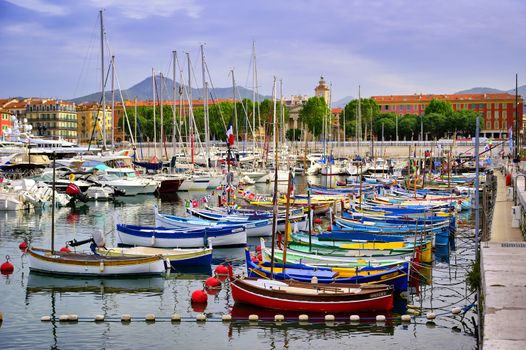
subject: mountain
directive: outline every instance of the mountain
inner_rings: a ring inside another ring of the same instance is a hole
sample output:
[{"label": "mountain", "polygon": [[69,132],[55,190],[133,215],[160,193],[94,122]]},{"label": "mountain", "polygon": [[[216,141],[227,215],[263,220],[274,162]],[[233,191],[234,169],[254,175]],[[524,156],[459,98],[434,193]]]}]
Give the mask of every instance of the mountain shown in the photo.
[{"label": "mountain", "polygon": [[335,107],[343,108],[346,105],[351,101],[354,100],[354,97],[350,96],[346,96],[332,103],[332,106]]},{"label": "mountain", "polygon": [[[147,77],[142,81],[125,90],[122,90],[123,99],[132,100],[136,98],[139,100],[153,100],[153,90],[151,77]],[[232,99],[232,87],[227,88],[217,88],[209,91],[209,99]],[[173,100],[173,80],[164,76],[163,93],[163,100]],[[99,102],[101,98],[101,91],[87,95],[71,99],[71,101],[76,103],[89,102]],[[236,87],[237,93],[236,99],[252,99],[253,95],[253,91],[239,86]],[[191,88],[192,99],[202,99],[202,89]],[[183,92],[183,96],[186,100],[186,94],[179,83],[176,83],[176,95],[178,100],[179,93]],[[160,97],[160,77],[156,76],[156,90],[157,88],[156,101]],[[271,98],[271,96],[256,94],[256,100],[261,101],[267,98]],[[111,91],[105,91],[106,101],[111,101]],[[115,99],[120,102],[120,97],[119,90],[115,90]]]},{"label": "mountain", "polygon": [[469,89],[460,91],[455,93],[456,94],[474,94],[493,93],[502,93],[506,92],[498,89],[497,89],[486,87],[476,87]]},{"label": "mountain", "polygon": [[[515,88],[506,91],[492,88],[484,87],[477,87],[466,90],[464,90],[454,93],[457,94],[471,94],[492,93],[504,93],[515,94]],[[518,94],[524,98],[526,98],[526,85],[523,85],[518,87]]]}]

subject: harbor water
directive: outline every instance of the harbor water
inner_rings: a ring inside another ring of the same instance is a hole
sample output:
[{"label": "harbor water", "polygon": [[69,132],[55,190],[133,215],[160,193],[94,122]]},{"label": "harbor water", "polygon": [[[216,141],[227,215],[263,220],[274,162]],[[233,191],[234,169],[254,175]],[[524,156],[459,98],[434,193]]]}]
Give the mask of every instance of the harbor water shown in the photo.
[{"label": "harbor water", "polygon": [[[298,314],[284,314],[286,321],[276,325],[274,315],[282,312],[234,305],[227,282],[216,295],[209,295],[206,307],[191,305],[190,298],[192,291],[203,288],[203,281],[211,275],[215,266],[225,262],[231,262],[236,273],[244,272],[244,248],[214,249],[212,269],[174,271],[163,277],[106,279],[50,276],[29,272],[27,257],[17,248],[20,242],[28,238],[34,246],[49,248],[51,239],[51,210],[45,209],[40,211],[16,212],[0,212],[0,264],[8,254],[15,267],[14,274],[0,277],[0,310],[4,319],[0,326],[0,349],[142,349],[151,348],[204,349],[318,349],[326,348],[368,349],[476,349],[476,317],[473,307],[475,296],[466,285],[466,277],[474,260],[472,216],[470,212],[459,213],[459,227],[452,245],[436,251],[433,265],[421,265],[412,273],[410,290],[397,298],[394,311],[384,314],[388,320],[376,323],[375,314],[361,314],[361,322],[351,323],[348,315],[337,315],[335,322],[326,324],[322,315],[312,315],[308,323],[298,323]],[[107,233],[107,246],[116,245],[114,225],[116,220],[131,224],[150,225],[154,223],[153,206],[157,204],[162,212],[183,215],[185,200],[213,196],[211,192],[191,192],[178,194],[169,199],[159,199],[153,196],[140,196],[121,198],[116,202],[96,202],[82,203],[73,208],[59,208],[55,216],[55,248],[61,248],[67,240],[89,238],[93,231],[99,229]],[[58,317],[64,314],[77,314],[80,318],[79,322],[59,322]],[[272,189],[270,183],[248,189],[261,193],[271,193]],[[412,322],[402,323],[399,319],[401,314],[413,314]],[[144,322],[144,316],[150,313],[156,314],[157,322]],[[182,316],[182,322],[170,322],[170,316],[176,312]],[[207,322],[195,322],[196,315],[202,312],[207,316]],[[121,323],[121,314],[131,314],[132,322]],[[106,320],[101,323],[92,321],[97,314],[105,315]],[[259,322],[248,322],[249,314],[259,314]],[[233,322],[220,321],[223,314],[232,314]],[[298,176],[294,190],[301,191],[303,182]],[[53,317],[52,322],[40,322],[44,314]],[[463,309],[459,315],[453,315],[451,311],[455,306]],[[429,321],[425,315],[430,312],[436,313],[436,319]],[[258,244],[258,239],[249,239],[249,249]]]}]

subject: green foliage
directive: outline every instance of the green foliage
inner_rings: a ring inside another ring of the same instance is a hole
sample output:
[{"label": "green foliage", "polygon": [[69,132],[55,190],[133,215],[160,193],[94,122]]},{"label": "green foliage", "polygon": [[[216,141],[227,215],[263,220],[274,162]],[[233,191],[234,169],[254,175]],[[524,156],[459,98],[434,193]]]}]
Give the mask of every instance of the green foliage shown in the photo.
[{"label": "green foliage", "polygon": [[373,126],[373,131],[377,136],[377,140],[382,140],[382,125],[383,127],[383,132],[384,140],[388,141],[389,140],[396,140],[396,115],[390,113],[388,114],[382,114],[374,121]]},{"label": "green foliage", "polygon": [[428,106],[426,107],[425,111],[425,115],[428,115],[434,113],[441,114],[445,116],[447,116],[453,113],[453,109],[452,104],[448,101],[440,100],[435,98],[430,101],[430,102]]},{"label": "green foliage", "polygon": [[323,122],[328,112],[328,107],[323,97],[316,97],[316,96],[308,99],[302,109],[299,113],[300,119],[308,128],[313,135],[318,136],[321,134],[323,127]]},{"label": "green foliage", "polygon": [[477,290],[480,286],[481,281],[480,266],[480,256],[478,253],[476,259],[473,263],[471,269],[468,273],[466,280],[469,288],[472,292]]},{"label": "green foliage", "polygon": [[290,141],[300,141],[301,139],[301,129],[288,129],[286,132],[286,139]]},{"label": "green foliage", "polygon": [[[251,138],[252,132],[251,130],[253,121],[253,104],[251,100],[245,99],[236,103],[230,102],[224,102],[208,105],[209,116],[210,140],[226,140],[226,129],[231,118],[233,123],[234,133],[238,133],[240,139],[244,139],[245,129],[247,130],[248,138]],[[138,141],[142,141],[153,140],[153,107],[146,107],[142,106],[137,108]],[[267,99],[260,103],[256,102],[255,110],[256,112],[256,125],[272,122],[273,112],[273,101]],[[177,121],[179,129],[182,134],[182,139],[186,141],[189,129],[188,121],[189,119],[189,111],[187,105],[183,109],[181,118],[181,108],[177,105]],[[171,141],[173,130],[173,112],[171,106],[163,106],[163,119],[165,139]],[[204,107],[201,106],[192,108],[195,121],[196,133],[198,132],[202,141],[205,136]],[[130,126],[133,132],[135,125],[135,107],[128,107],[127,112],[130,122]],[[160,140],[160,106],[155,106],[157,133],[157,139]],[[287,108],[283,108],[285,123],[288,123],[289,115]],[[277,104],[277,116],[280,117],[281,110],[279,101]],[[179,140],[179,132],[176,132],[176,139]],[[124,133],[129,134],[127,125]],[[234,110],[237,114],[237,125],[236,120]],[[122,126],[122,118],[118,125]],[[259,109],[260,115],[257,114]]]}]

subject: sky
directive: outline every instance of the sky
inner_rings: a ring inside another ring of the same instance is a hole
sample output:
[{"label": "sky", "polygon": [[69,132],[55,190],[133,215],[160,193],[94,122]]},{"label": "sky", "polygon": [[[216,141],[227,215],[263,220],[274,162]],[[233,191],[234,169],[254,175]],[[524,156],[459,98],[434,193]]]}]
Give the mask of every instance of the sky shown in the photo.
[{"label": "sky", "polygon": [[180,58],[189,52],[195,77],[191,85],[201,84],[201,68],[199,46],[204,43],[206,60],[214,87],[232,86],[230,70],[234,69],[237,85],[252,88],[252,46],[255,42],[259,93],[271,96],[273,77],[283,81],[283,95],[312,95],[321,74],[332,87],[334,101],[346,96],[357,96],[359,84],[363,96],[426,93],[453,93],[460,90],[481,86],[509,90],[515,86],[515,74],[519,73],[519,85],[526,81],[524,30],[526,26],[526,0],[304,0],[226,1],[167,0],[0,0],[0,98],[19,96],[35,96],[68,99],[99,91],[101,75],[99,25],[99,10],[104,9],[106,56],[115,55],[117,80],[124,90],[150,75],[152,70],[172,76],[171,54],[176,49]]}]

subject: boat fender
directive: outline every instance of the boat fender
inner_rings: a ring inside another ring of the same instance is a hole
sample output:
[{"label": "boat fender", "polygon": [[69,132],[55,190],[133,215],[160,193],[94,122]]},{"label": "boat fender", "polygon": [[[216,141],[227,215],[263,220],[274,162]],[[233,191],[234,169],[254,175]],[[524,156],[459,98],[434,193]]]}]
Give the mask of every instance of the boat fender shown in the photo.
[{"label": "boat fender", "polygon": [[155,236],[153,235],[151,236],[150,245],[153,246],[155,245]]},{"label": "boat fender", "polygon": [[276,314],[274,317],[274,321],[277,322],[283,322],[285,319],[284,315],[280,314]]},{"label": "boat fender", "polygon": [[256,314],[251,314],[250,316],[249,314],[248,320],[252,322],[258,322],[259,320],[259,316]]},{"label": "boat fender", "polygon": [[360,316],[358,315],[351,315],[350,317],[350,321],[352,322],[356,322],[360,321]]},{"label": "boat fender", "polygon": [[334,322],[335,320],[335,316],[331,314],[327,314],[329,315],[325,315],[325,321],[328,322]]},{"label": "boat fender", "polygon": [[376,321],[379,322],[385,322],[386,320],[386,316],[384,315],[377,315],[376,317]]},{"label": "boat fender", "polygon": [[434,320],[436,318],[436,314],[433,312],[429,312],[426,314],[426,318],[429,320]]},{"label": "boat fender", "polygon": [[169,258],[165,258],[167,259],[164,259],[165,269],[166,270],[171,270],[171,262]]},{"label": "boat fender", "polygon": [[401,321],[404,322],[410,322],[411,320],[411,316],[406,314],[405,314],[401,316]]},{"label": "boat fender", "polygon": [[302,314],[298,316],[298,320],[301,321],[307,321],[309,320],[309,316],[306,314]]},{"label": "boat fender", "polygon": [[100,272],[104,272],[105,267],[104,265],[104,261],[101,261],[99,266],[99,270]]}]

